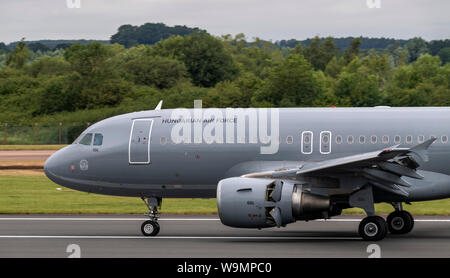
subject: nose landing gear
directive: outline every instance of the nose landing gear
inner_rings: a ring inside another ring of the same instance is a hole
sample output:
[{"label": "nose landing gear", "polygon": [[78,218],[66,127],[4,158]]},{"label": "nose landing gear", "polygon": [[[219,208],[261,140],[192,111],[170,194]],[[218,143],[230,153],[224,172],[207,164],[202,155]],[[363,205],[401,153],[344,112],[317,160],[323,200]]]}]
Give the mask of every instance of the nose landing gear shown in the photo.
[{"label": "nose landing gear", "polygon": [[160,229],[160,226],[158,222],[159,215],[158,211],[158,207],[160,207],[162,202],[162,199],[153,197],[149,198],[141,197],[141,198],[149,210],[148,214],[146,214],[150,219],[142,223],[141,228],[141,232],[142,232],[144,236],[155,236],[159,233]]},{"label": "nose landing gear", "polygon": [[144,236],[155,236],[159,233],[160,229],[159,223],[155,221],[152,220],[148,220],[144,222],[143,223],[141,226],[141,230]]}]

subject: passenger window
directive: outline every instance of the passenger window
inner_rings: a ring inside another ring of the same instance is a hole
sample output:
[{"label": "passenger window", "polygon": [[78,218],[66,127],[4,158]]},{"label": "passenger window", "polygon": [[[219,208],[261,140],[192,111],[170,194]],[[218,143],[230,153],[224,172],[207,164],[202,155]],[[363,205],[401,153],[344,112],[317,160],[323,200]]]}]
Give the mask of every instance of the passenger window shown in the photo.
[{"label": "passenger window", "polygon": [[445,135],[441,137],[441,142],[443,143],[447,143],[448,141],[448,137]]},{"label": "passenger window", "polygon": [[371,136],[371,142],[372,144],[376,144],[377,142],[377,136]]},{"label": "passenger window", "polygon": [[382,137],[382,142],[385,144],[389,143],[389,136],[385,135]]},{"label": "passenger window", "polygon": [[92,133],[88,133],[81,139],[80,144],[87,145],[91,145],[92,139]]},{"label": "passenger window", "polygon": [[402,138],[398,135],[397,134],[394,138],[394,143],[400,143],[401,139]]},{"label": "passenger window", "polygon": [[98,133],[96,133],[94,137],[94,141],[93,145],[96,146],[101,146],[103,141],[103,135]]},{"label": "passenger window", "polygon": [[288,144],[292,144],[293,142],[293,137],[291,136],[287,136],[286,139],[286,143]]},{"label": "passenger window", "polygon": [[349,144],[353,144],[354,140],[354,137],[350,135],[350,136],[347,137],[347,143]]},{"label": "passenger window", "polygon": [[412,137],[413,136],[409,135],[407,136],[406,137],[406,143],[411,144],[412,142]]},{"label": "passenger window", "polygon": [[337,144],[341,144],[342,142],[342,136],[341,135],[337,135],[336,138],[336,142]]},{"label": "passenger window", "polygon": [[423,135],[419,135],[421,136],[418,136],[418,143],[423,143],[425,141],[425,137]]},{"label": "passenger window", "polygon": [[360,144],[364,144],[365,142],[365,136],[360,136],[359,138],[359,142]]}]

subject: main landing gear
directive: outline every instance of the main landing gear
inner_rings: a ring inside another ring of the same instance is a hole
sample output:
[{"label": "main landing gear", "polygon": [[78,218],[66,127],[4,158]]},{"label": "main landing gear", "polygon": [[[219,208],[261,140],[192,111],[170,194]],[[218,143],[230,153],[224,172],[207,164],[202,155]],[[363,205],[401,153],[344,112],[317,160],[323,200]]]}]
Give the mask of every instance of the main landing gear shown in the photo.
[{"label": "main landing gear", "polygon": [[[414,226],[414,219],[410,213],[401,209],[399,209],[388,215],[386,222],[382,217],[378,216],[368,216],[362,220],[359,226],[359,233],[361,237],[365,240],[375,241],[383,239],[387,234],[388,230],[392,234],[405,234],[410,233]],[[402,205],[399,203],[400,207]]]},{"label": "main landing gear", "polygon": [[387,216],[387,224],[389,232],[393,234],[406,234],[408,233],[413,229],[414,225],[414,220],[412,215],[408,212],[403,210],[402,205],[401,203],[394,203],[392,204],[396,210]]},{"label": "main landing gear", "polygon": [[376,241],[381,240],[387,235],[388,227],[385,220],[382,217],[378,216],[367,216],[367,217],[363,219],[360,223],[358,231],[359,231],[359,234],[364,240],[369,241]]},{"label": "main landing gear", "polygon": [[367,216],[360,222],[358,231],[360,236],[365,240],[370,241],[375,241],[382,240],[387,234],[388,229],[386,221],[381,217],[375,215],[374,201],[373,196],[372,187],[371,185],[367,185],[350,195],[349,199],[349,203],[352,207],[356,207],[361,208],[366,212]]},{"label": "main landing gear", "polygon": [[359,225],[359,234],[364,240],[371,241],[376,241],[381,240],[386,236],[389,231],[392,234],[405,234],[410,232],[413,228],[414,224],[414,220],[412,216],[409,212],[403,210],[401,202],[392,203],[395,209],[395,211],[389,214],[386,221],[381,217],[375,215],[374,202],[373,198],[372,187],[368,185],[350,195],[349,202],[351,206],[362,208],[368,216],[362,220]]},{"label": "main landing gear", "polygon": [[162,202],[162,198],[153,198],[155,197],[147,198],[143,197],[141,198],[149,210],[148,214],[146,214],[150,219],[142,223],[141,228],[141,232],[142,232],[144,236],[155,236],[159,233],[160,229],[160,226],[158,222],[159,215],[158,212],[158,207],[160,207]]}]

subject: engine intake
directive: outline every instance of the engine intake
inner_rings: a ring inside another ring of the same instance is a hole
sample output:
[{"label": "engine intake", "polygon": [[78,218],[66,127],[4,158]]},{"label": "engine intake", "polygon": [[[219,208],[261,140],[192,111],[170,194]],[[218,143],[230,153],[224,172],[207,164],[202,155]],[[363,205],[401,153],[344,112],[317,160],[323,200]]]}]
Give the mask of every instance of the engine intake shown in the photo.
[{"label": "engine intake", "polygon": [[303,191],[303,186],[290,181],[275,180],[267,179],[245,178],[238,177],[225,179],[220,181],[217,188],[217,201],[219,216],[223,224],[233,227],[248,228],[261,228],[277,226],[282,226],[300,220],[308,220],[328,217],[332,213],[332,206],[329,197],[309,193]]}]

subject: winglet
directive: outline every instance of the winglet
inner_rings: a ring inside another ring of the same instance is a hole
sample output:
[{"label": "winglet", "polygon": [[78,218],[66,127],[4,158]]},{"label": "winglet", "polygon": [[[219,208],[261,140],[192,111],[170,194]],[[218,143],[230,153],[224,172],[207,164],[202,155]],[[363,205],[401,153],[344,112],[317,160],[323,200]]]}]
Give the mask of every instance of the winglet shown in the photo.
[{"label": "winglet", "polygon": [[429,159],[428,155],[427,150],[433,142],[437,140],[437,138],[434,138],[434,137],[422,143],[411,148],[410,151],[420,157],[423,161],[427,162]]},{"label": "winglet", "polygon": [[154,110],[161,110],[162,104],[163,104],[163,100],[161,100],[158,104]]}]

